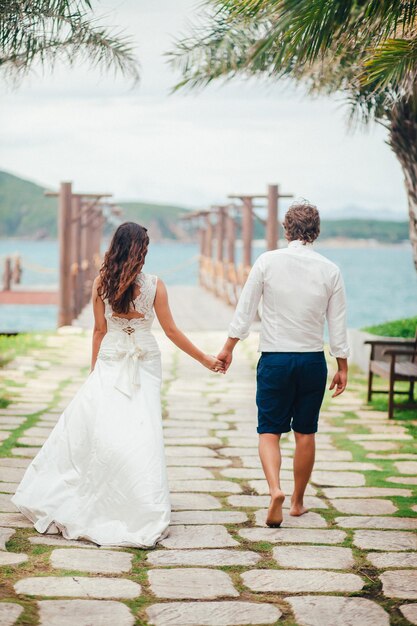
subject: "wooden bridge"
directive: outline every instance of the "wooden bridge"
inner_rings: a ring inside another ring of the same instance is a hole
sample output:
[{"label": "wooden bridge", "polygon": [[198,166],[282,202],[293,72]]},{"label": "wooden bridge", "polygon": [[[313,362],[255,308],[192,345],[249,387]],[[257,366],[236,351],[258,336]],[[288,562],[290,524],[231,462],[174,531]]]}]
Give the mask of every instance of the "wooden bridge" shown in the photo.
[{"label": "wooden bridge", "polygon": [[[3,280],[3,289],[0,293],[0,304],[58,304],[58,327],[70,324],[79,318],[79,324],[85,325],[90,316],[81,314],[90,300],[92,283],[101,265],[101,246],[104,223],[109,222],[115,226],[121,223],[121,209],[110,201],[111,193],[74,193],[71,182],[62,182],[58,192],[47,191],[44,195],[58,197],[59,278],[57,291],[23,288],[19,285],[22,268],[17,258],[13,267],[11,258],[6,258]],[[206,291],[210,291],[229,305],[235,306],[252,264],[255,221],[259,221],[265,228],[266,249],[271,250],[277,248],[279,243],[279,199],[292,197],[292,194],[281,194],[278,184],[270,184],[265,194],[230,194],[226,204],[212,206],[206,210],[187,213],[181,219],[200,241],[199,268],[199,283]],[[184,288],[170,289],[173,300],[173,309],[177,311],[184,328],[201,330],[205,328],[204,317],[188,306],[190,302],[202,300],[201,291],[190,300],[190,293],[185,297]],[[231,313],[217,303],[215,316],[209,315],[207,322],[210,328],[223,328]],[[206,297],[206,313],[213,308],[213,300]],[[241,255],[237,255],[237,243],[240,239],[242,247]]]}]

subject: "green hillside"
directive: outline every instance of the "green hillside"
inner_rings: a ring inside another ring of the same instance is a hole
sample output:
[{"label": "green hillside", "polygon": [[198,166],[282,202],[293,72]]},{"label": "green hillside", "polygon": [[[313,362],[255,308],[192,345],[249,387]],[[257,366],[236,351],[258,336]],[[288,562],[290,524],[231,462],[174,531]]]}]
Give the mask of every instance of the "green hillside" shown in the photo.
[{"label": "green hillside", "polygon": [[44,197],[44,188],[34,183],[27,181],[8,173],[0,171],[0,237],[56,236],[56,222],[57,204],[56,199]]},{"label": "green hillside", "polygon": [[[57,198],[45,198],[43,187],[8,173],[0,171],[0,237],[55,237],[57,232]],[[148,228],[152,239],[183,239],[188,237],[179,218],[188,209],[175,205],[166,205],[141,202],[122,202],[123,219],[139,222]],[[408,239],[408,222],[379,221],[370,219],[343,219],[341,220],[322,220],[321,239],[341,237],[355,239],[370,238],[387,243],[396,243]],[[264,238],[264,228],[256,219],[254,236],[258,239]],[[109,226],[109,232],[114,228]]]},{"label": "green hillside", "polygon": [[[0,171],[0,237],[55,237],[57,233],[57,199],[44,196],[44,187],[28,181],[6,172]],[[123,209],[123,219],[141,223],[149,229],[153,238],[179,238],[184,234],[178,221],[179,215],[184,213],[186,209],[178,206],[164,205],[141,202],[125,202],[119,204]]]},{"label": "green hillside", "polygon": [[166,205],[138,202],[122,202],[117,204],[123,209],[123,218],[127,221],[135,221],[145,226],[152,232],[154,237],[163,238],[180,238],[185,235],[178,218],[185,213],[187,209],[173,205]]},{"label": "green hillside", "polygon": [[409,239],[409,227],[408,222],[381,221],[366,219],[344,219],[342,220],[326,220],[322,222],[321,229],[321,238],[347,237],[355,239],[375,239],[381,242],[390,243],[397,243]]}]

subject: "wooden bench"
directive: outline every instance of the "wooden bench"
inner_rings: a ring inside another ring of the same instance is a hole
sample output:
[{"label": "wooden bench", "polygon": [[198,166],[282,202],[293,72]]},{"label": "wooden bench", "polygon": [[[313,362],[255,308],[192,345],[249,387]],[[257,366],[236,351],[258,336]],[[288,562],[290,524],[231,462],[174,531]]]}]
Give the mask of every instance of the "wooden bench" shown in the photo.
[{"label": "wooden bench", "polygon": [[[388,394],[388,415],[389,419],[394,418],[394,408],[417,409],[417,403],[414,399],[414,386],[417,381],[417,331],[415,340],[378,339],[365,341],[365,344],[371,345],[368,379],[368,403],[372,400],[373,394],[378,393]],[[389,380],[389,386],[388,390],[373,389],[373,379],[375,375]],[[408,391],[399,391],[395,390],[395,383],[398,381],[409,382],[409,387]],[[397,404],[394,400],[394,395],[408,395],[408,403]]]}]

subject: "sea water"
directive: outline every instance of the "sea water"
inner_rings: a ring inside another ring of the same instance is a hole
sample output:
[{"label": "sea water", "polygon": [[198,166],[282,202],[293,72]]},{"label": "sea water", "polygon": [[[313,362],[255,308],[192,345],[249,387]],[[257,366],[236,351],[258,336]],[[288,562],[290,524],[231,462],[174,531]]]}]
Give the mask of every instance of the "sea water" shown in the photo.
[{"label": "sea water", "polygon": [[[398,318],[417,315],[417,273],[413,264],[410,246],[385,246],[356,248],[326,248],[323,243],[317,250],[340,266],[345,280],[348,302],[348,325],[352,328],[361,328],[365,326]],[[58,246],[56,241],[37,241],[10,239],[0,241],[0,261],[3,268],[5,255],[20,254],[23,263],[22,285],[52,288],[58,283]],[[156,274],[162,278],[168,286],[197,284],[198,272],[198,245],[191,243],[165,242],[151,244],[146,261],[145,271]],[[57,311],[54,305],[1,305],[0,310],[0,331],[19,331],[52,329],[56,327]],[[254,247],[254,259],[265,250],[260,243]],[[236,255],[239,260],[240,250],[238,246]]]}]

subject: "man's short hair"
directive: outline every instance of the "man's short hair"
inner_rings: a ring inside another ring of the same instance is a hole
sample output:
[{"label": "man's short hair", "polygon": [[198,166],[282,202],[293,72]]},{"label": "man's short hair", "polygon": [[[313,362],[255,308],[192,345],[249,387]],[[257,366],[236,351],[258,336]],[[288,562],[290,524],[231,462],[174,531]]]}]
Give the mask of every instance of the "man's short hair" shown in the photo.
[{"label": "man's short hair", "polygon": [[294,202],[289,208],[285,216],[283,224],[286,231],[288,240],[300,240],[306,243],[312,243],[316,240],[320,233],[320,218],[318,208],[306,200]]}]

